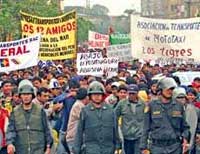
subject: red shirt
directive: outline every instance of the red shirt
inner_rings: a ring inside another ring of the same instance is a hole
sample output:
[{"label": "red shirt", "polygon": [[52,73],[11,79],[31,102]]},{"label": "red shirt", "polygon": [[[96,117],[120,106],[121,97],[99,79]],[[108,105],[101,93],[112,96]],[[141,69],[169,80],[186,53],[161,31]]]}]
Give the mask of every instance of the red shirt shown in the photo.
[{"label": "red shirt", "polygon": [[200,109],[200,102],[196,102],[194,103],[195,107],[196,107]]},{"label": "red shirt", "polygon": [[0,131],[2,132],[3,138],[2,145],[0,146],[5,147],[6,146],[6,142],[5,133],[6,129],[5,131],[5,126],[8,122],[9,112],[5,109],[1,108],[0,111]]}]

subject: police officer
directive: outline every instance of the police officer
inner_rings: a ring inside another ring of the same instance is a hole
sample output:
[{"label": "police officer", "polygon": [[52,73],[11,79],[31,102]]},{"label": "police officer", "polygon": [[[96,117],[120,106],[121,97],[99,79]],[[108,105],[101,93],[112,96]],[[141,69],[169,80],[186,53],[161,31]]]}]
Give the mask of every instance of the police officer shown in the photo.
[{"label": "police officer", "polygon": [[51,150],[50,149],[53,143],[53,139],[52,139],[48,122],[46,113],[45,112],[40,106],[32,102],[32,101],[34,97],[34,89],[32,85],[28,84],[24,84],[24,85],[19,86],[18,92],[22,100],[22,104],[16,107],[12,113],[10,119],[6,136],[6,140],[8,145],[7,149],[7,153],[10,154],[14,154],[14,152],[17,154],[50,154]]},{"label": "police officer", "polygon": [[97,81],[93,81],[89,86],[88,91],[90,102],[87,106],[83,108],[80,114],[80,120],[77,129],[74,145],[74,153],[77,154],[114,154],[115,150],[116,140],[116,136],[117,132],[116,129],[117,127],[115,115],[113,109],[107,104],[103,102],[103,97],[105,93],[105,91],[104,87],[101,83]]},{"label": "police officer", "polygon": [[[141,140],[141,145],[142,154],[149,154],[151,151],[151,154],[181,154],[187,152],[186,145],[188,145],[189,136],[190,136],[189,130],[189,126],[187,124],[185,120],[185,113],[182,105],[178,103],[172,101],[172,95],[173,89],[177,86],[175,81],[172,78],[166,77],[162,79],[161,79],[158,84],[158,88],[160,89],[160,95],[159,99],[151,102],[144,110],[145,114],[144,121],[143,134]],[[148,141],[150,141],[150,145],[148,148]]]},{"label": "police officer", "polygon": [[122,133],[124,140],[124,149],[126,154],[140,154],[139,144],[140,138],[142,134],[142,130],[144,114],[143,112],[144,110],[144,103],[138,101],[138,96],[137,96],[139,89],[137,85],[133,84],[132,84],[128,86],[128,98],[126,99],[121,100],[118,104],[116,108],[116,112],[117,118],[121,117],[122,119]]}]

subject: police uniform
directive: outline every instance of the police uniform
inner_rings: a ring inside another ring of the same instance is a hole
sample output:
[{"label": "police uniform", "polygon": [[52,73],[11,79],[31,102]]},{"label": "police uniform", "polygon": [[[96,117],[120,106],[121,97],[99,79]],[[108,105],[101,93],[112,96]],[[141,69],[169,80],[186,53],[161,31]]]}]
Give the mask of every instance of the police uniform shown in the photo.
[{"label": "police uniform", "polygon": [[[160,101],[161,100],[158,100],[151,102],[145,109],[144,125],[143,129],[143,133],[141,141],[141,148],[142,150],[146,149],[150,149],[151,154],[182,154],[182,140],[183,138],[187,140],[189,140],[189,127],[186,122],[185,119],[185,113],[182,105],[174,102],[172,102],[165,104]],[[149,142],[150,144],[148,148],[148,141],[151,141]]]},{"label": "police uniform", "polygon": [[116,131],[117,133],[116,118],[113,109],[107,104],[103,104],[101,108],[95,108],[93,104],[89,103],[86,107],[82,109],[80,116],[80,120],[78,126],[74,144],[74,153],[77,154],[114,154],[116,142]]}]

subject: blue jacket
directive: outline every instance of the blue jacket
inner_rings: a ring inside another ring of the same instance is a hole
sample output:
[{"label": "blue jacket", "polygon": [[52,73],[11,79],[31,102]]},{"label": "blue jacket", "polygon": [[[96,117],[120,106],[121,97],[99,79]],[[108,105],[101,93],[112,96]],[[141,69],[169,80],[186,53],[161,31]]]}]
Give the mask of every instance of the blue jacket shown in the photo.
[{"label": "blue jacket", "polygon": [[67,128],[67,126],[70,114],[71,109],[76,100],[76,98],[71,96],[72,97],[65,98],[63,102],[63,106],[64,105],[61,117],[62,119],[61,129],[60,130],[64,132],[66,132]]}]

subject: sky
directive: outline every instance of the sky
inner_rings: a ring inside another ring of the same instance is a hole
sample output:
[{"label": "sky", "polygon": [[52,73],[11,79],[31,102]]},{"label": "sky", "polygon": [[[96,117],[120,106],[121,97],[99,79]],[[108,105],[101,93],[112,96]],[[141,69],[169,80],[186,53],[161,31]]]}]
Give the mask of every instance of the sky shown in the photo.
[{"label": "sky", "polygon": [[[109,15],[119,15],[123,14],[124,10],[129,9],[137,9],[135,10],[140,11],[140,1],[142,0],[90,0],[90,4],[91,6],[95,4],[98,4],[106,6],[109,10],[110,10]],[[64,4],[66,5],[64,6],[86,6],[86,0],[65,0]]]}]

